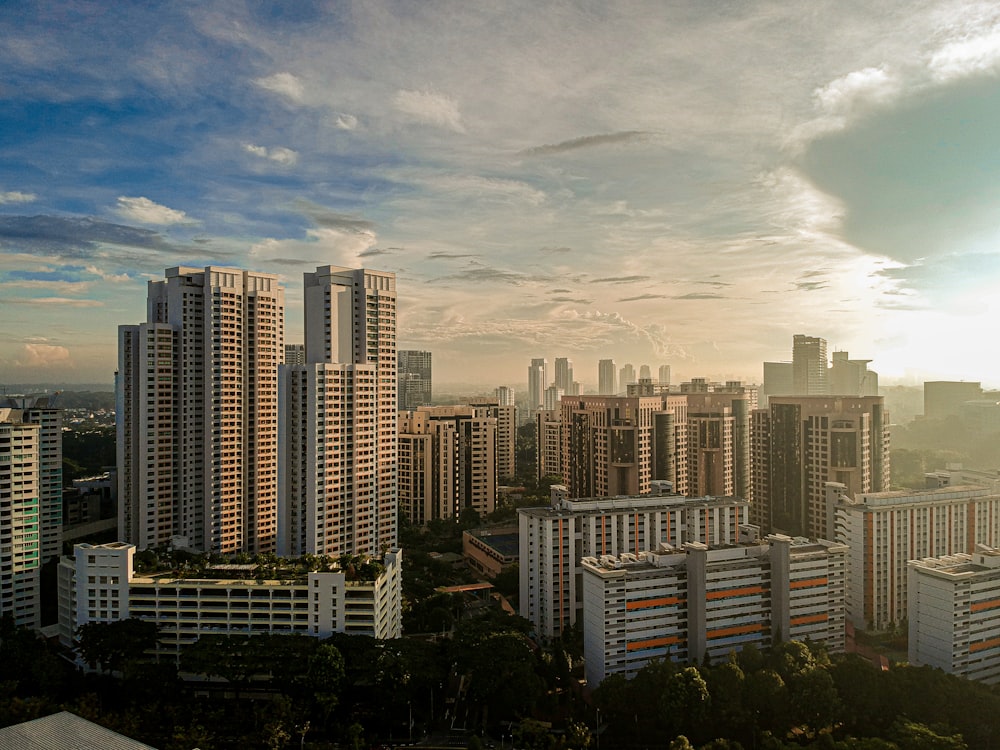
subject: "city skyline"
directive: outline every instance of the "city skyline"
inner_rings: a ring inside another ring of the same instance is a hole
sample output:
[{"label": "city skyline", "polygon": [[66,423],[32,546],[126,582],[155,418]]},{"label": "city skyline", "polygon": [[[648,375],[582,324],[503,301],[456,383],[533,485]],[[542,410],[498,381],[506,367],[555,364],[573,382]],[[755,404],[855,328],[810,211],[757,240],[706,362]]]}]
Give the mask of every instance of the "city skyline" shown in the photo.
[{"label": "city skyline", "polygon": [[760,382],[763,361],[789,360],[791,336],[804,333],[871,361],[884,383],[966,379],[990,383],[995,356],[982,344],[1000,305],[991,293],[1000,277],[991,180],[1000,145],[991,125],[1000,106],[1000,11],[987,4],[939,1],[851,9],[831,2],[720,9],[695,3],[598,8],[569,3],[469,8],[429,2],[413,7],[394,3],[262,5],[210,2],[185,7],[61,2],[5,8],[0,123],[0,382],[112,382],[118,322],[144,319],[145,285],[168,267],[217,265],[275,274],[288,289],[286,342],[302,342],[300,274],[319,265],[376,268],[400,277],[398,346],[433,352],[436,381],[525,385],[529,359],[569,357],[581,385],[597,387],[597,361],[671,366],[677,382],[696,376]]}]

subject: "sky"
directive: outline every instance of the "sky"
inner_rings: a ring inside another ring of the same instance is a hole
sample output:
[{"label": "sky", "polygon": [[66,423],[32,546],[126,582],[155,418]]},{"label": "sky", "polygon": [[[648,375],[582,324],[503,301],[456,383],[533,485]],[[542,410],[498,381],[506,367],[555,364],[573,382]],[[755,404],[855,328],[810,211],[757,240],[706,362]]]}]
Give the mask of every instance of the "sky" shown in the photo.
[{"label": "sky", "polygon": [[789,360],[794,333],[819,336],[880,372],[883,383],[955,378],[1000,384],[995,334],[1000,306],[1000,10],[995,2],[903,1],[647,2],[233,2],[22,2],[7,0],[0,18],[0,382],[112,382],[118,325],[145,320],[145,284],[173,266],[226,265],[279,274],[286,287],[286,341],[302,340],[301,273],[328,264],[396,272],[399,347],[433,351],[435,381],[525,386],[531,357],[570,357],[584,386],[597,382],[597,359],[672,367],[674,381],[699,376],[760,382],[763,361]]}]

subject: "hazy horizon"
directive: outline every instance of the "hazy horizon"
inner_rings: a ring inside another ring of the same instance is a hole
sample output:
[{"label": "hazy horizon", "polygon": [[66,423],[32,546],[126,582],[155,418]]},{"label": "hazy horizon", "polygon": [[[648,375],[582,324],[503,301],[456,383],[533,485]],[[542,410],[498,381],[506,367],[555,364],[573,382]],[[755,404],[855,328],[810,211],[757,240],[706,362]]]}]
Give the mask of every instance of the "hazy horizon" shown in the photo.
[{"label": "hazy horizon", "polygon": [[0,133],[0,382],[106,382],[115,371],[117,326],[145,320],[145,283],[173,265],[225,265],[279,274],[287,289],[287,341],[301,340],[301,274],[323,263],[395,271],[399,294],[398,347],[432,350],[436,380],[523,386],[530,358],[570,356],[579,382],[596,382],[596,360],[671,365],[675,382],[697,376],[760,382],[762,361],[788,361],[794,333],[824,337],[830,348],[871,360],[883,383],[965,379],[987,383],[998,359],[986,342],[999,313],[995,167],[1000,157],[1000,8],[988,3],[945,0],[853,6],[831,1],[759,4],[506,2],[493,6],[384,2],[108,4],[58,1],[5,7],[0,47]]}]

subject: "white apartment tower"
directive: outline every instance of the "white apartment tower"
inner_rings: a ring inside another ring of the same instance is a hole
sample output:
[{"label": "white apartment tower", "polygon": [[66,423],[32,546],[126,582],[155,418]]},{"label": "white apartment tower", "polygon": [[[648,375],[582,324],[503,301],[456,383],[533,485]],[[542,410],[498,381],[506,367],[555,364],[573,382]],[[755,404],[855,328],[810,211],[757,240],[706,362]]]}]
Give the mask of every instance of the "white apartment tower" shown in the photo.
[{"label": "white apartment tower", "polygon": [[531,363],[528,369],[528,411],[533,412],[544,407],[544,394],[548,384],[548,380],[547,360],[543,358],[536,358],[531,360]]},{"label": "white apartment tower", "polygon": [[599,385],[598,390],[600,395],[615,395],[617,392],[617,372],[616,365],[613,359],[604,359],[599,361],[598,366],[598,375]]},{"label": "white apartment tower", "polygon": [[396,284],[394,274],[372,270],[324,266],[304,276],[305,345],[306,365],[282,367],[279,481],[282,500],[279,551],[284,555],[319,554],[380,554],[381,549],[396,546],[397,462]]},{"label": "white apartment tower", "polygon": [[211,266],[201,269],[181,267],[167,269],[165,280],[148,282],[147,322],[119,327],[119,353],[116,387],[117,451],[120,537],[141,549],[167,544],[178,536],[193,548],[222,553],[275,551],[277,531],[277,370],[284,353],[284,292],[275,275]]}]

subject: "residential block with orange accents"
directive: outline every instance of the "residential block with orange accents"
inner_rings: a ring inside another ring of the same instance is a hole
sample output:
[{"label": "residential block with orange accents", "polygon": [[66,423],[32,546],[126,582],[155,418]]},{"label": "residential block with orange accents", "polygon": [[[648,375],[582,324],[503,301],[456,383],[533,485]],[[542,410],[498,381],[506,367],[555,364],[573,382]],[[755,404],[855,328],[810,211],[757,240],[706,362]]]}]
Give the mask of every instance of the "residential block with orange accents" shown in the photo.
[{"label": "residential block with orange accents", "polygon": [[632,677],[654,658],[668,658],[681,664],[703,660],[719,661],[749,645],[767,649],[775,640],[808,640],[825,645],[832,652],[843,651],[845,639],[845,545],[772,534],[760,542],[754,526],[745,526],[739,543],[712,547],[696,541],[679,546],[661,545],[657,551],[583,558],[584,642],[587,684],[594,688],[611,673]]}]

